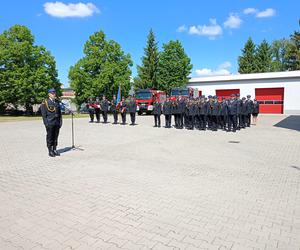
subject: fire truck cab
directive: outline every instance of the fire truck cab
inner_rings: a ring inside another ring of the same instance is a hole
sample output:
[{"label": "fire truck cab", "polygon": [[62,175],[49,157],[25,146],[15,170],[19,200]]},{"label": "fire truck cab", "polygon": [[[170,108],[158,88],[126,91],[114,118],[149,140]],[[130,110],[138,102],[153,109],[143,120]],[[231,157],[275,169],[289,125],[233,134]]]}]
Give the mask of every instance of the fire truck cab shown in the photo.
[{"label": "fire truck cab", "polygon": [[144,113],[149,114],[152,112],[153,108],[154,101],[155,99],[159,101],[157,102],[164,103],[166,99],[166,93],[163,91],[158,90],[154,89],[138,89],[140,90],[136,91],[135,95],[137,107],[138,115],[140,115]]},{"label": "fire truck cab", "polygon": [[180,96],[182,96],[184,98],[189,98],[194,96],[194,89],[192,88],[183,87],[181,88],[174,88],[171,90],[170,99],[171,100],[175,100]]}]

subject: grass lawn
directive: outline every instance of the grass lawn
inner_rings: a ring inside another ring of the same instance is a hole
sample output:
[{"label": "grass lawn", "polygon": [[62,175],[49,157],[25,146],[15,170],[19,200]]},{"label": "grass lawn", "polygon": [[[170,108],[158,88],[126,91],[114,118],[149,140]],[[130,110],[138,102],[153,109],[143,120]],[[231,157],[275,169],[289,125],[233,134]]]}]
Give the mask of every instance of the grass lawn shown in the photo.
[{"label": "grass lawn", "polygon": [[[14,122],[25,121],[40,120],[42,119],[41,116],[20,116],[4,115],[0,115],[0,122]],[[77,114],[73,117],[76,118],[86,118],[90,115],[86,114]],[[70,119],[71,117],[71,115],[63,115],[63,119]]]}]

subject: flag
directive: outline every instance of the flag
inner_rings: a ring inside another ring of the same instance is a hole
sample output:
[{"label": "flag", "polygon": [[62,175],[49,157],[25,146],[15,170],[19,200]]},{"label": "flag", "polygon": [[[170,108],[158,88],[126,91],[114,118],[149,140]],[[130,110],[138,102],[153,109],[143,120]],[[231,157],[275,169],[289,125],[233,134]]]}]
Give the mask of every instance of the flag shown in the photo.
[{"label": "flag", "polygon": [[117,97],[117,102],[118,104],[121,100],[121,85],[119,85],[119,87]]}]

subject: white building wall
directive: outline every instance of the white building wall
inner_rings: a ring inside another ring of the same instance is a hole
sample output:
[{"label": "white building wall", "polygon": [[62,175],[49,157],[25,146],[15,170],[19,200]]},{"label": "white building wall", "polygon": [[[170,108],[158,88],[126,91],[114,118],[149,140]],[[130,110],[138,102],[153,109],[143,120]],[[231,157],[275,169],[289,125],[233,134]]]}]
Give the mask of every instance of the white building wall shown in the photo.
[{"label": "white building wall", "polygon": [[255,97],[255,88],[269,88],[284,87],[284,114],[300,114],[300,79],[290,79],[288,78],[284,79],[280,79],[264,79],[233,81],[204,82],[197,82],[195,81],[188,84],[189,87],[197,88],[202,91],[202,95],[216,95],[216,90],[221,89],[240,89],[240,93],[241,97],[249,95],[254,99]]}]

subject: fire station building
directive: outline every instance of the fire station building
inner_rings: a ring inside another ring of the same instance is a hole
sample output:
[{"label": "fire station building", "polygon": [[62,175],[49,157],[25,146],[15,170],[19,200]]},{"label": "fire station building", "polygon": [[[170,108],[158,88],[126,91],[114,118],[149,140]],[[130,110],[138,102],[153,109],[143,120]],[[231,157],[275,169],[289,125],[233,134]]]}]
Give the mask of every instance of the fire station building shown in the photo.
[{"label": "fire station building", "polygon": [[300,71],[291,71],[287,72],[257,73],[249,74],[245,74],[222,76],[191,78],[187,86],[198,90],[200,95],[215,95],[222,97],[229,98],[231,94],[240,94],[241,97],[245,97],[250,94],[252,99],[257,99],[260,104],[260,113],[279,114],[300,114]]}]

